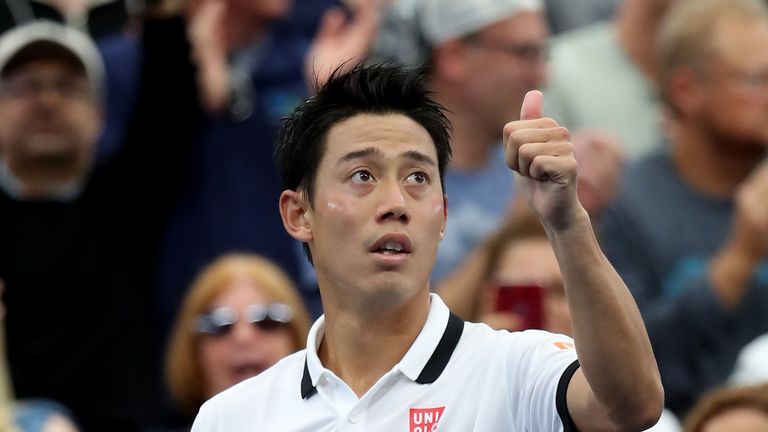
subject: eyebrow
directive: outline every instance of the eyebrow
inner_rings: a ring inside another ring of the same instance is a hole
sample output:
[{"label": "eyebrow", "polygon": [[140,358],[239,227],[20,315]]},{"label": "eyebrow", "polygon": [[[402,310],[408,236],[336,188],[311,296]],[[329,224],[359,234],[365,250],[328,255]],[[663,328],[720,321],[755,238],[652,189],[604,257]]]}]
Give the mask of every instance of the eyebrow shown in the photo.
[{"label": "eyebrow", "polygon": [[[337,162],[337,166],[351,160],[369,157],[374,157],[378,159],[383,159],[384,157],[383,153],[378,148],[372,147],[367,147],[367,148],[350,152],[341,157]],[[401,154],[400,156],[415,161],[425,163],[435,166],[438,164],[429,156],[416,150],[410,150]]]}]

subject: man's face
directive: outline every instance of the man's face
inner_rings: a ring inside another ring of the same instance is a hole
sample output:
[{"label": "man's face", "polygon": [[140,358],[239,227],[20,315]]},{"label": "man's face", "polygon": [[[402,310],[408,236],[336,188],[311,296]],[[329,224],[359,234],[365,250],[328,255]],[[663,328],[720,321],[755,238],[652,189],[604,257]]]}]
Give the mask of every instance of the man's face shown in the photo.
[{"label": "man's face", "polygon": [[723,19],[718,26],[712,37],[714,55],[709,67],[709,74],[702,80],[701,103],[694,115],[698,125],[716,141],[726,143],[735,150],[754,151],[763,151],[768,143],[768,24],[763,22]]},{"label": "man's face", "polygon": [[484,29],[476,35],[464,41],[467,52],[466,58],[468,70],[472,71],[464,85],[464,98],[469,107],[487,120],[485,126],[499,133],[506,123],[518,118],[521,104],[526,92],[541,86],[546,78],[546,67],[547,41],[549,34],[546,22],[542,14],[538,12],[523,12]]},{"label": "man's face", "polygon": [[323,290],[324,298],[335,297],[338,302],[354,301],[358,304],[396,304],[428,289],[428,281],[434,262],[438,243],[442,238],[446,219],[444,194],[441,187],[435,146],[426,130],[408,117],[396,114],[380,115],[361,114],[338,123],[328,133],[324,154],[318,166],[312,208],[307,211],[306,218],[311,230],[310,246],[320,286],[330,286],[333,291]]},{"label": "man's face", "polygon": [[36,60],[25,63],[0,82],[0,155],[6,162],[13,173],[23,181],[66,182],[80,178],[86,174],[92,157],[93,148],[100,126],[100,114],[90,86],[83,71],[63,62]]}]

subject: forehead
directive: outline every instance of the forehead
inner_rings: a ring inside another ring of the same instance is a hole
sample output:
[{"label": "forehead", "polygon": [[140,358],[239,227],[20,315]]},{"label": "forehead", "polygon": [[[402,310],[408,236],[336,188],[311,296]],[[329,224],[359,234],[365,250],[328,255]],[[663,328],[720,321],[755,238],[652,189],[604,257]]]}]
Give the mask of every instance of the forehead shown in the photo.
[{"label": "forehead", "polygon": [[2,76],[4,80],[22,76],[37,75],[66,76],[72,78],[88,79],[84,69],[75,64],[54,58],[48,59],[40,59],[31,59],[22,63],[11,69],[3,72]]},{"label": "forehead", "polygon": [[496,23],[478,32],[479,35],[522,43],[527,42],[540,42],[549,36],[549,32],[547,24],[542,12],[538,11],[523,11]]},{"label": "forehead", "polygon": [[360,114],[344,120],[334,125],[329,131],[326,139],[324,155],[321,164],[330,163],[335,163],[349,152],[371,147],[376,148],[384,155],[395,155],[405,151],[417,151],[423,153],[436,161],[437,159],[435,146],[428,132],[417,122],[402,114]]},{"label": "forehead", "polygon": [[267,297],[256,281],[246,274],[242,273],[236,275],[226,284],[224,289],[216,295],[212,302],[213,306],[234,306],[245,305],[253,303],[258,303],[266,301]]},{"label": "forehead", "polygon": [[720,61],[727,64],[742,65],[760,64],[768,67],[768,21],[756,18],[732,16],[725,16],[717,23],[712,39],[712,47]]}]

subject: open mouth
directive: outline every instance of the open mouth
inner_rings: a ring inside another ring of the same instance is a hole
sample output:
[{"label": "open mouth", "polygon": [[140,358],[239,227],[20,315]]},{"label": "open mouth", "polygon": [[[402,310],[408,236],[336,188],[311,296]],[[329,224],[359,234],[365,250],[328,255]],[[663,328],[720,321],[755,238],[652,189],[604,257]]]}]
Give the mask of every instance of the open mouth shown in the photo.
[{"label": "open mouth", "polygon": [[377,249],[376,252],[387,254],[396,254],[403,253],[405,250],[403,244],[391,242],[386,244],[386,245],[382,247]]},{"label": "open mouth", "polygon": [[379,238],[370,248],[370,252],[380,254],[387,256],[397,256],[411,253],[412,249],[411,241],[406,234],[393,233],[391,234],[387,234]]},{"label": "open mouth", "polygon": [[238,382],[257,375],[264,371],[268,367],[261,362],[248,362],[235,365],[230,369],[234,378]]}]

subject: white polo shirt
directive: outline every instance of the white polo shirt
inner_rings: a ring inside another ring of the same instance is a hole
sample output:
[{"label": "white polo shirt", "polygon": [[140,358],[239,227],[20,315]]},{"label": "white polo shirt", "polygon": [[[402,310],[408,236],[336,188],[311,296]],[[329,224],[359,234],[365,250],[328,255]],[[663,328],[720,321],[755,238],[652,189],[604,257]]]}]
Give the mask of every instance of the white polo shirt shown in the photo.
[{"label": "white polo shirt", "polygon": [[436,294],[431,294],[431,307],[424,327],[403,358],[364,395],[360,398],[331,371],[323,367],[316,352],[324,334],[324,317],[319,318],[310,331],[307,349],[288,356],[266,371],[217,395],[202,406],[191,432],[238,432],[242,431],[297,432],[361,431],[404,432],[530,431],[541,432],[575,430],[565,407],[565,393],[571,377],[578,367],[572,340],[568,337],[535,330],[520,332],[495,331],[483,324],[467,323],[452,314]]}]

